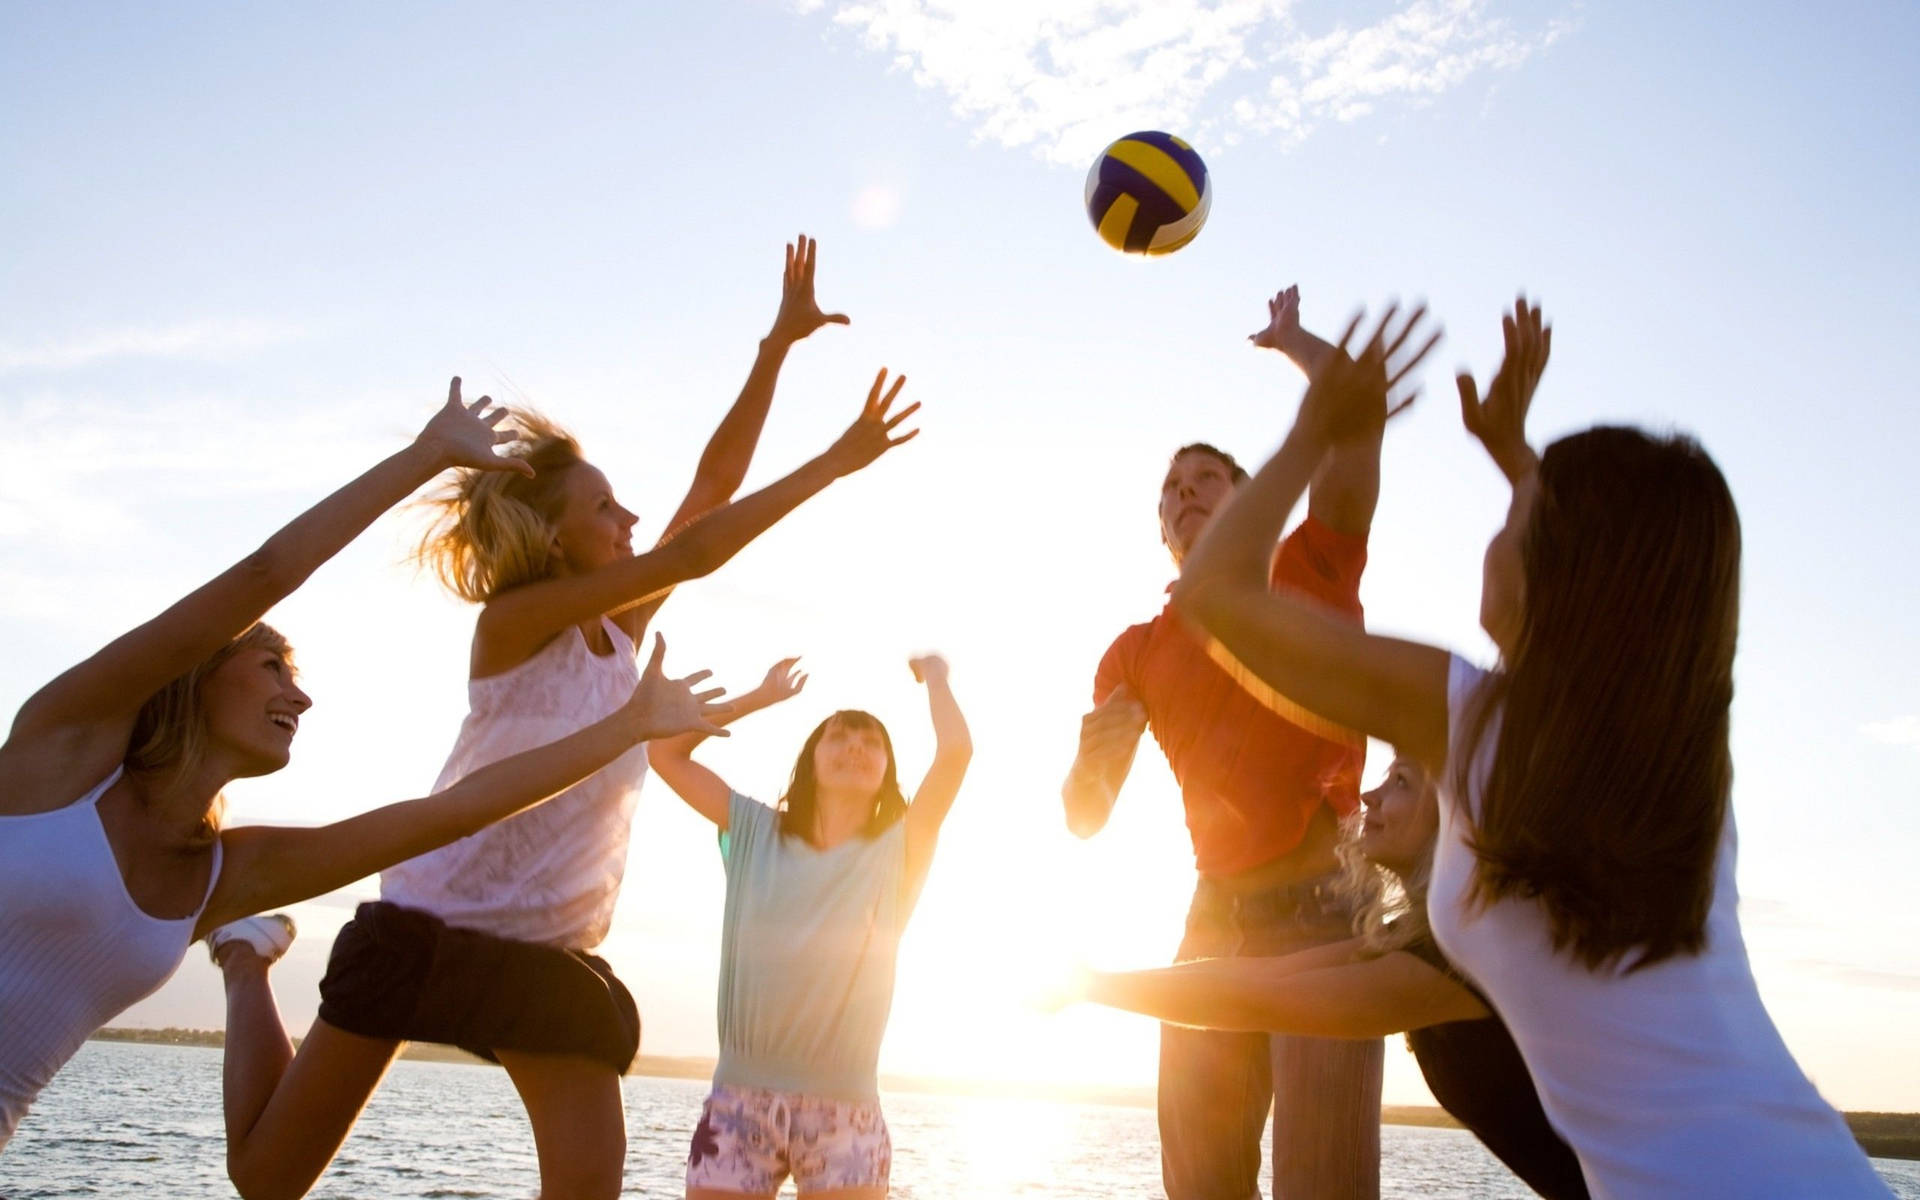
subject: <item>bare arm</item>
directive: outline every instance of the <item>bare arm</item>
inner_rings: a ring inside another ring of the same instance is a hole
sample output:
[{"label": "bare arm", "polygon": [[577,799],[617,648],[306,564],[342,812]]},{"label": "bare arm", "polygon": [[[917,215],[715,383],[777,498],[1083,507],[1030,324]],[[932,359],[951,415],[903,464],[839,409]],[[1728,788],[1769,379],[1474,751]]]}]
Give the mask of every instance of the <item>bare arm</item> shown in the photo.
[{"label": "bare arm", "polygon": [[1122,684],[1083,718],[1076,756],[1061,790],[1068,828],[1077,838],[1090,838],[1105,826],[1132,764],[1147,723],[1145,708]]},{"label": "bare arm", "polygon": [[[714,771],[692,759],[693,750],[710,735],[710,731],[694,730],[652,742],[649,747],[649,764],[654,773],[695,811],[724,831],[729,828],[732,787]],[[808,675],[797,670],[798,658],[788,658],[775,663],[759,686],[735,699],[719,725],[729,725],[747,715],[794,697],[804,688]]]},{"label": "bare arm", "polygon": [[1552,328],[1544,325],[1540,306],[1530,304],[1522,297],[1516,300],[1513,316],[1503,316],[1504,357],[1482,400],[1471,373],[1461,372],[1456,379],[1461,402],[1463,425],[1480,441],[1510,484],[1517,485],[1536,470],[1539,458],[1528,442],[1524,426],[1537,385],[1550,356]]},{"label": "bare arm", "polygon": [[721,689],[693,690],[709,673],[702,671],[675,681],[662,674],[663,645],[658,639],[650,662],[631,698],[616,713],[566,738],[486,766],[432,796],[391,804],[321,828],[243,827],[222,834],[226,864],[196,928],[195,937],[239,917],[309,899],[446,844],[532,806],[582,780],[643,740],[688,731],[718,731],[714,721],[726,715],[729,707],[717,703]]},{"label": "bare arm", "polygon": [[1358,957],[1349,948],[1347,962],[1327,962],[1328,955],[1297,964],[1294,960],[1316,955],[1316,950],[1279,958],[1231,958],[1202,960],[1154,970],[1094,974],[1085,986],[1088,1000],[1157,1018],[1170,1023],[1222,1030],[1350,1038],[1371,1038],[1453,1021],[1477,1019],[1491,1014],[1466,987],[1412,954],[1397,950],[1378,957]]},{"label": "bare arm", "polygon": [[154,692],[203,661],[249,627],[382,514],[442,470],[451,466],[525,470],[525,465],[496,456],[493,446],[509,437],[495,432],[504,410],[488,412],[489,398],[463,405],[456,377],[445,404],[407,448],[391,455],[278,530],[255,551],[144,624],[125,634],[43,687],[23,705],[0,752],[1,811],[40,811],[70,802],[123,759],[135,714]]},{"label": "bare arm", "polygon": [[[815,299],[814,282],[818,244],[802,233],[795,243],[787,244],[781,300],[771,331],[760,342],[752,367],[741,391],[705,446],[688,491],[669,521],[658,544],[664,544],[693,519],[730,501],[744,482],[767,418],[780,370],[792,346],[826,324],[849,324],[845,314],[822,314]],[[620,613],[617,619],[636,642],[665,598],[664,593]]]},{"label": "bare arm", "polygon": [[[1374,437],[1334,446],[1323,460],[1309,490],[1309,514],[1337,532],[1361,537],[1369,531],[1378,499],[1380,439]],[[1254,345],[1279,351],[1287,356],[1310,380],[1339,352],[1335,346],[1302,327],[1299,316],[1299,291],[1296,285],[1286,288],[1269,301],[1269,324],[1248,338]]]},{"label": "bare arm", "polygon": [[489,600],[476,626],[476,674],[494,674],[527,659],[559,631],[602,614],[615,614],[653,598],[680,583],[709,574],[792,510],[836,480],[868,466],[887,451],[912,439],[918,430],[895,436],[894,431],[920,407],[917,403],[891,414],[889,410],[905,381],[904,375],[887,388],[887,371],[880,370],[860,416],[827,451],[771,485],[701,517],[654,550],[581,575],[553,578],[513,589]]},{"label": "bare arm", "polygon": [[1332,359],[1310,385],[1299,416],[1279,451],[1215,518],[1186,560],[1174,596],[1175,608],[1221,644],[1233,659],[1283,696],[1327,720],[1390,742],[1436,771],[1445,764],[1447,726],[1446,685],[1449,656],[1433,647],[1370,635],[1303,598],[1268,590],[1271,548],[1329,448],[1342,442],[1378,437],[1387,417],[1387,394],[1434,343],[1403,356],[1401,352],[1422,313],[1417,311],[1392,340],[1385,337],[1392,310],[1356,362],[1344,353]]},{"label": "bare arm", "polygon": [[926,684],[936,743],[934,759],[916,791],[906,817],[906,861],[902,888],[908,910],[912,909],[926,880],[941,829],[964,779],[973,752],[969,728],[950,686],[948,663],[937,654],[911,659],[909,665],[916,678]]}]

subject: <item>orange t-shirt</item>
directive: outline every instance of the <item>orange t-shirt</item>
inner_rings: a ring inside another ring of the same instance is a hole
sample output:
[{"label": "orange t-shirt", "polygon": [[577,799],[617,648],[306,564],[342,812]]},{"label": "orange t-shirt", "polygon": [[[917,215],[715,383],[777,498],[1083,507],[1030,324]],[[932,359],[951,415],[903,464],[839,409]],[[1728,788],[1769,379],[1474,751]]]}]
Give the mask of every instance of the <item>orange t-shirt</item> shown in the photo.
[{"label": "orange t-shirt", "polygon": [[[1229,875],[1270,862],[1298,847],[1317,808],[1324,803],[1343,818],[1357,809],[1364,749],[1322,738],[1279,715],[1241,687],[1209,657],[1203,642],[1168,608],[1151,621],[1127,628],[1106,651],[1095,674],[1094,701],[1099,704],[1122,682],[1145,707],[1150,728],[1180,785],[1197,868],[1202,875]],[[1364,616],[1357,592],[1367,555],[1367,538],[1340,534],[1309,515],[1277,549],[1271,575],[1273,588],[1292,588],[1358,620]]]}]

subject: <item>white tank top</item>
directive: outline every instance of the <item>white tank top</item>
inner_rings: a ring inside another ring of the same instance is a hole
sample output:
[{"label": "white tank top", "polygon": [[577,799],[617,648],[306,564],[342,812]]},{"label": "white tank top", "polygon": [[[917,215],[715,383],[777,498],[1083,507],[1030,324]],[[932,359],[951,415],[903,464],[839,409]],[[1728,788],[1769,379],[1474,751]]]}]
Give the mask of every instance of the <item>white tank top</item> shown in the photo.
[{"label": "white tank top", "polygon": [[[647,762],[642,744],[559,796],[468,837],[388,869],[380,876],[383,900],[431,912],[452,925],[516,940],[587,951],[605,939],[624,870],[632,817]],[[490,763],[565,737],[611,714],[629,699],[639,677],[633,642],[612,621],[601,618],[615,649],[605,657],[593,654],[578,627],[569,627],[526,661],[506,672],[469,681],[470,711],[433,790],[437,792]]]},{"label": "white tank top", "polygon": [[[1469,903],[1475,861],[1467,816],[1478,811],[1498,738],[1496,714],[1469,765],[1467,797],[1444,790],[1428,906],[1433,931],[1446,956],[1482,989],[1505,1020],[1535,1081],[1546,1116],[1577,1154],[1594,1200],[1651,1197],[1737,1197],[1747,1200],[1890,1200],[1890,1195],[1840,1117],[1801,1071],[1770,1018],[1754,983],[1737,917],[1734,823],[1727,814],[1701,953],[1678,955],[1637,971],[1589,970],[1552,946],[1548,917],[1538,903],[1507,898],[1479,909]],[[1464,754],[1469,700],[1487,676],[1456,657],[1449,675],[1449,714],[1455,755]]]},{"label": "white tank top", "polygon": [[[130,898],[97,810],[98,799],[122,776],[120,768],[76,802],[54,811],[20,816],[0,816],[0,1147],[4,1147],[39,1092],[91,1034],[128,1007],[157,990],[184,960],[199,913],[170,921],[149,916]],[[219,878],[223,852],[216,841],[207,896]]]}]

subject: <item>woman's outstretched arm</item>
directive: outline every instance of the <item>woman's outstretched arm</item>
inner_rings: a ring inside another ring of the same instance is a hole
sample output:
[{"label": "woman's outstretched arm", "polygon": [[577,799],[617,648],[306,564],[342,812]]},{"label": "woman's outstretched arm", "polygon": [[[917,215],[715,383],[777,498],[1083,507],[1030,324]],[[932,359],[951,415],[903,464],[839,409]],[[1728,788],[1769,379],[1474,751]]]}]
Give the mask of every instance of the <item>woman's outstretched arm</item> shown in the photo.
[{"label": "woman's outstretched arm", "polygon": [[[745,383],[705,446],[687,493],[667,524],[658,544],[663,544],[694,518],[730,502],[745,480],[768,415],[782,365],[793,346],[827,324],[850,324],[845,314],[822,312],[816,301],[814,285],[818,243],[803,233],[786,247],[780,305],[769,333],[761,340]],[[617,619],[636,643],[665,598],[664,594],[620,613]]]},{"label": "woman's outstretched arm", "polygon": [[936,741],[934,759],[912,799],[906,818],[906,859],[903,888],[909,910],[913,906],[925,881],[941,829],[962,784],[972,756],[972,742],[968,725],[951,689],[948,663],[938,654],[908,660],[915,677],[926,685]]},{"label": "woman's outstretched arm", "polygon": [[511,436],[495,430],[505,410],[489,410],[490,398],[463,405],[458,377],[452,380],[447,401],[408,447],[386,458],[285,525],[250,554],[149,621],[118,638],[35,693],[19,710],[7,742],[0,748],[1,812],[41,811],[70,803],[122,761],[137,711],[155,691],[202,662],[248,628],[385,512],[441,471],[451,467],[527,471],[525,464],[495,454],[494,447]]},{"label": "woman's outstretched arm", "polygon": [[221,834],[227,861],[194,933],[196,937],[242,916],[301,902],[458,839],[534,805],[582,780],[642,741],[691,732],[714,733],[730,708],[718,702],[722,689],[694,690],[710,673],[703,670],[676,681],[663,675],[664,640],[657,638],[653,654],[631,698],[612,715],[556,742],[492,763],[431,796],[395,803],[320,828],[240,827]]},{"label": "woman's outstretched arm", "polygon": [[1297,419],[1277,452],[1214,519],[1185,561],[1174,595],[1175,608],[1213,640],[1235,664],[1294,703],[1338,725],[1391,742],[1436,770],[1446,761],[1448,654],[1433,647],[1368,634],[1308,599],[1268,588],[1271,549],[1330,448],[1378,437],[1388,416],[1388,395],[1437,341],[1438,334],[1414,350],[1408,343],[1425,310],[1417,310],[1394,332],[1391,308],[1357,357],[1347,353],[1358,316],[1309,386]]},{"label": "woman's outstretched arm", "polygon": [[1176,1024],[1240,1032],[1269,1032],[1322,1037],[1371,1038],[1442,1023],[1487,1017],[1490,1011],[1467,988],[1413,954],[1398,950],[1376,957],[1363,957],[1354,941],[1283,957],[1206,959],[1153,970],[1090,974],[1081,985],[1086,1000]]},{"label": "woman's outstretched arm", "polygon": [[895,412],[890,409],[906,379],[903,375],[889,385],[884,367],[875,378],[859,417],[827,450],[771,485],[702,516],[655,549],[581,575],[548,579],[515,588],[489,600],[477,623],[478,655],[511,665],[523,661],[559,631],[602,614],[615,614],[650,600],[678,584],[709,574],[806,500],[837,480],[867,467],[891,449],[913,439],[918,430],[896,435],[897,428],[920,408],[917,403]]},{"label": "woman's outstretched arm", "polygon": [[[649,764],[654,773],[692,808],[724,831],[729,828],[732,787],[714,771],[692,759],[693,750],[714,731],[696,730],[652,742],[649,747]],[[798,670],[798,657],[783,659],[771,667],[760,685],[733,700],[726,715],[717,722],[721,727],[799,694],[808,679],[806,673]]]}]

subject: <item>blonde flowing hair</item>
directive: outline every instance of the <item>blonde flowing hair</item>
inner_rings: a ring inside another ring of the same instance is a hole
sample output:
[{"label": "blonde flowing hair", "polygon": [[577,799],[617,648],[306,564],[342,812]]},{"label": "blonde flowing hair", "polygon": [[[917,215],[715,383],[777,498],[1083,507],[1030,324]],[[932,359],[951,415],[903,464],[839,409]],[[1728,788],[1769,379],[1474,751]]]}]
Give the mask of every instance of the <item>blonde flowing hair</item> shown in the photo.
[{"label": "blonde flowing hair", "polygon": [[[136,714],[122,766],[130,773],[158,775],[166,788],[193,774],[206,756],[209,732],[202,692],[204,681],[239,652],[257,649],[275,654],[291,667],[294,659],[289,641],[270,625],[257,622],[192,669],[162,687],[145,701]],[[225,809],[222,795],[209,811],[203,837],[217,836]]]},{"label": "blonde flowing hair", "polygon": [[[1336,850],[1342,866],[1342,876],[1335,887],[1355,912],[1353,927],[1366,952],[1377,957],[1403,948],[1431,935],[1426,902],[1432,874],[1434,844],[1430,842],[1421,852],[1412,870],[1404,875],[1368,860],[1359,845],[1363,813],[1358,810],[1342,823],[1341,838]],[[1436,785],[1422,773],[1424,788],[1431,789]]]},{"label": "blonde flowing hair", "polygon": [[419,502],[432,513],[431,523],[415,548],[414,561],[431,571],[450,592],[471,603],[484,603],[504,591],[548,577],[552,572],[552,540],[564,500],[562,486],[568,469],[585,462],[579,444],[567,431],[533,410],[511,409],[507,427],[519,436],[503,453],[527,462],[535,470],[532,477],[506,471],[460,470],[449,484]]}]

